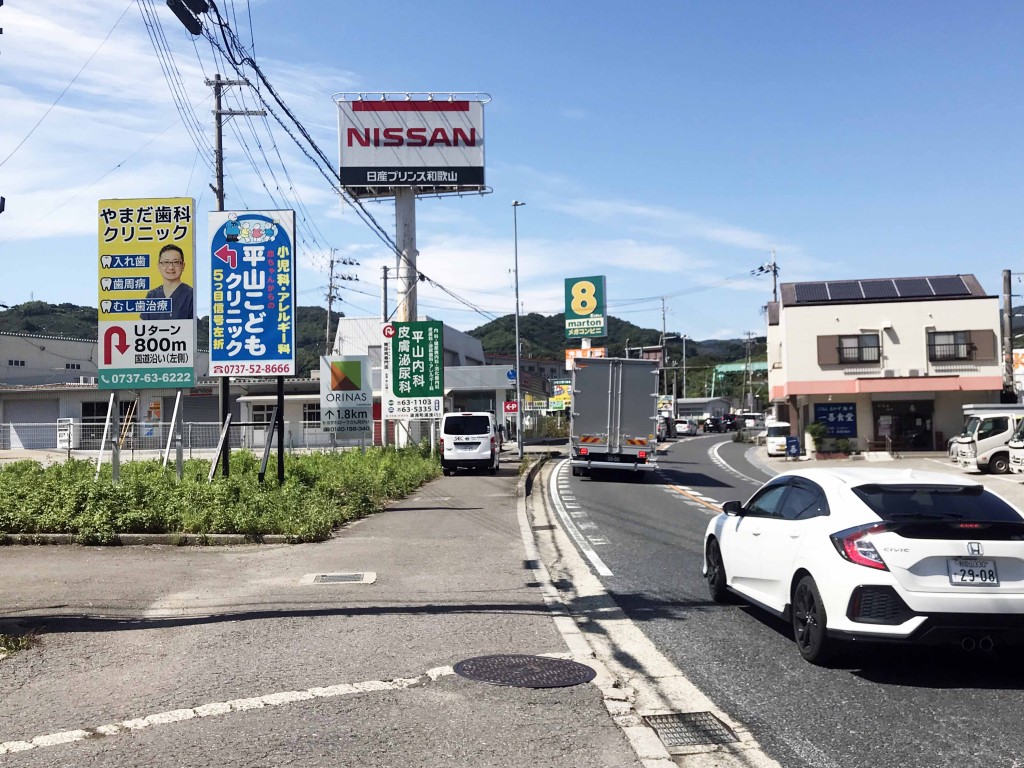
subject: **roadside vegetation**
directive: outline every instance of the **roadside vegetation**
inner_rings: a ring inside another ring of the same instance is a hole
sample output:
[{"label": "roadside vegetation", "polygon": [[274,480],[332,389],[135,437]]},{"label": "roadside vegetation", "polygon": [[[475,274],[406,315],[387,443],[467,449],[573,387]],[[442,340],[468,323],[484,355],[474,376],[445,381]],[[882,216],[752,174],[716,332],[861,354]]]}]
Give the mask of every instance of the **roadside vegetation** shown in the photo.
[{"label": "roadside vegetation", "polygon": [[206,534],[242,534],[257,542],[267,535],[283,535],[293,542],[323,541],[339,526],[382,509],[389,500],[401,498],[440,473],[440,463],[424,444],[398,450],[377,448],[285,456],[285,482],[279,486],[275,476],[276,456],[269,461],[266,482],[258,483],[259,459],[249,451],[232,452],[228,479],[218,475],[208,483],[210,460],[193,458],[185,462],[183,479],[179,482],[173,469],[164,469],[157,460],[128,462],[120,466],[120,483],[113,484],[110,465],[105,465],[96,481],[94,462],[74,459],[45,468],[34,460],[17,461],[0,467],[0,544],[11,542],[10,534],[60,533],[73,535],[79,544],[117,545],[120,533],[167,533],[200,537]]}]

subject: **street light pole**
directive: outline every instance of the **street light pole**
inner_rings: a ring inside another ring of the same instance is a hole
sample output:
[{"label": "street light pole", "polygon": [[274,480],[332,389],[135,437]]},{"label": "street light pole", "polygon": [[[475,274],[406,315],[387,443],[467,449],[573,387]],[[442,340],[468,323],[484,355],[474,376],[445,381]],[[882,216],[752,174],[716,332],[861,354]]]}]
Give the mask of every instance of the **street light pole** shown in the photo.
[{"label": "street light pole", "polygon": [[515,358],[516,380],[516,400],[517,404],[516,419],[516,431],[518,458],[522,461],[523,455],[522,415],[521,380],[520,366],[519,303],[518,250],[517,217],[517,208],[526,204],[515,199],[512,203],[514,219],[514,265],[515,287]]},{"label": "street light pole", "polygon": [[683,383],[683,398],[687,398],[687,370],[686,347],[687,335],[682,333],[682,339],[683,345],[682,349],[683,359],[682,373]]}]

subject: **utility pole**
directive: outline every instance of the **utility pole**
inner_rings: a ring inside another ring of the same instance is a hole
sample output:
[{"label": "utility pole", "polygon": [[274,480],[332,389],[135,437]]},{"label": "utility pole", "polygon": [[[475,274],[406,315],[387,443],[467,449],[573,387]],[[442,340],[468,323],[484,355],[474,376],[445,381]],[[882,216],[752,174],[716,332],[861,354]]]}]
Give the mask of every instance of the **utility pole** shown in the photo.
[{"label": "utility pole", "polygon": [[327,294],[327,317],[326,330],[325,355],[331,355],[333,346],[330,333],[331,327],[331,320],[334,295],[334,267],[335,261],[334,256],[336,249],[331,248],[331,256],[329,264],[329,278]]},{"label": "utility pole", "polygon": [[665,369],[666,367],[666,318],[665,297],[661,297],[662,313],[661,353],[661,368],[662,366],[664,385],[663,390],[663,394],[667,394],[667,377]]},{"label": "utility pole", "polygon": [[[225,86],[248,85],[248,80],[224,80],[218,72],[213,80],[206,79],[205,84],[214,88],[215,154],[216,185],[210,185],[217,197],[217,211],[225,211],[222,117],[245,116],[261,116],[267,113],[263,110],[222,110],[222,91]],[[230,413],[230,376],[223,376],[220,383],[219,398],[221,422],[225,424]],[[221,458],[223,477],[229,477],[230,441],[226,439],[223,446]]]}]

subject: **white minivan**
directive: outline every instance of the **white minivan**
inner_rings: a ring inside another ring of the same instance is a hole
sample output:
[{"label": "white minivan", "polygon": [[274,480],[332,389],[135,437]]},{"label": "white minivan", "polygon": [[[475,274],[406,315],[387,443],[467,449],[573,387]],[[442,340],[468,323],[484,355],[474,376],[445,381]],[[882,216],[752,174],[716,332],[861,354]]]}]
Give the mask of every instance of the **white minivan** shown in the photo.
[{"label": "white minivan", "polygon": [[766,431],[765,442],[768,456],[786,456],[786,438],[791,435],[791,428],[788,422],[770,420],[765,422]]},{"label": "white minivan", "polygon": [[488,412],[451,412],[445,414],[442,419],[439,444],[443,474],[452,475],[457,467],[486,469],[495,476],[499,465],[499,448],[494,415]]}]

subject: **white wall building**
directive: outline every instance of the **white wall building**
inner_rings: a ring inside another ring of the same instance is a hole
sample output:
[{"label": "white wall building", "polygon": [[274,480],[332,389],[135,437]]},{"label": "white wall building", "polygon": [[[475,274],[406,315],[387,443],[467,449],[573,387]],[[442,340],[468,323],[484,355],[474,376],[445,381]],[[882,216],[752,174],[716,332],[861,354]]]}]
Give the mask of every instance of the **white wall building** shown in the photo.
[{"label": "white wall building", "polygon": [[999,401],[1003,383],[1003,362],[999,342],[1000,314],[997,296],[987,296],[974,275],[965,275],[780,284],[780,301],[769,303],[767,332],[770,396],[778,417],[802,428],[819,419],[830,425],[833,437],[848,437],[856,450],[879,447],[890,437],[900,450],[943,450],[945,438],[957,433],[962,425],[962,404]]}]

